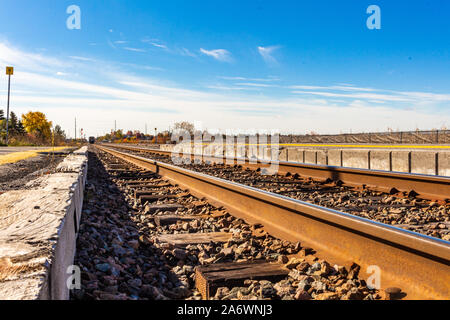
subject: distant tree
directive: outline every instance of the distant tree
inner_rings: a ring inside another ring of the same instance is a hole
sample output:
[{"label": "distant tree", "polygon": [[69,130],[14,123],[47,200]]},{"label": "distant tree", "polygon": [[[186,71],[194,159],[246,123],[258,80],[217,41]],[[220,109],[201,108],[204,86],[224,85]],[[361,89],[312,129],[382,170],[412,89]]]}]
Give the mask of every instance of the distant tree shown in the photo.
[{"label": "distant tree", "polygon": [[179,123],[175,123],[175,125],[174,129],[177,130],[184,130],[188,131],[191,135],[194,134],[195,128],[194,124],[187,122],[177,122]]},{"label": "distant tree", "polygon": [[26,114],[22,115],[22,122],[25,129],[28,133],[35,135],[46,141],[50,141],[51,136],[51,132],[52,122],[48,121],[45,115],[41,112],[31,112],[31,111]]},{"label": "distant tree", "polygon": [[22,121],[19,120],[18,122],[17,129],[17,134],[21,135],[25,135],[26,133],[25,129],[23,125]]},{"label": "distant tree", "polygon": [[118,139],[122,139],[123,137],[123,131],[121,130],[117,130],[114,134],[114,138]]},{"label": "distant tree", "polygon": [[10,113],[9,126],[9,131],[11,134],[12,135],[18,134],[18,124],[19,122],[17,117],[15,113],[13,112]]},{"label": "distant tree", "polygon": [[1,108],[0,110],[0,120],[4,120],[5,119],[4,112]]},{"label": "distant tree", "polygon": [[62,143],[66,140],[66,135],[65,133],[60,126],[61,125],[56,125],[54,129],[54,142],[57,146],[58,145]]}]

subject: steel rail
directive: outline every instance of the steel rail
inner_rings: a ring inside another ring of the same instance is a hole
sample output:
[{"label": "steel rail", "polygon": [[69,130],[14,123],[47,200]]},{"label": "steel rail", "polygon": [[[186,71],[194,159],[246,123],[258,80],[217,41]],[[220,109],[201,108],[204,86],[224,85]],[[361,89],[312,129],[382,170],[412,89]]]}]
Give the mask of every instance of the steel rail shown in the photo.
[{"label": "steel rail", "polygon": [[279,174],[298,174],[304,177],[310,177],[316,179],[330,179],[333,181],[342,181],[345,185],[355,187],[364,185],[365,187],[389,193],[396,190],[400,192],[404,192],[408,194],[413,190],[421,198],[436,201],[446,201],[450,200],[450,177],[436,176],[417,174],[363,169],[330,166],[281,161],[254,160],[246,158],[241,158],[223,157],[212,155],[187,154],[185,153],[119,145],[113,145],[112,147],[120,149],[153,153],[169,156],[180,156],[194,160],[213,163],[224,163],[232,165],[240,165],[244,168],[254,169],[260,169],[272,167],[276,166]]},{"label": "steel rail", "polygon": [[225,207],[230,213],[251,223],[261,223],[270,234],[281,239],[301,242],[303,246],[308,246],[317,251],[316,255],[332,262],[347,265],[354,262],[361,266],[360,278],[370,280],[371,272],[379,272],[382,288],[394,286],[401,288],[408,299],[450,299],[450,242],[434,238],[322,207],[257,189],[142,157],[102,146],[96,146],[101,150],[142,168],[156,172],[173,183],[187,189],[195,196],[206,199],[212,204]]}]

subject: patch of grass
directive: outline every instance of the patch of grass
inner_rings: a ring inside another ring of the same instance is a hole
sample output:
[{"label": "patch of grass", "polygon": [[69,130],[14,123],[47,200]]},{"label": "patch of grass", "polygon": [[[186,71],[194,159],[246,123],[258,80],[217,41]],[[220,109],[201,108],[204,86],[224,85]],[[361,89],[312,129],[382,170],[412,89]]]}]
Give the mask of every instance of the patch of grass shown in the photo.
[{"label": "patch of grass", "polygon": [[39,151],[40,152],[47,152],[58,151],[68,148],[66,147],[57,147],[53,148],[37,150],[11,153],[6,155],[0,156],[0,165],[11,163],[13,163],[30,158],[38,156]]}]

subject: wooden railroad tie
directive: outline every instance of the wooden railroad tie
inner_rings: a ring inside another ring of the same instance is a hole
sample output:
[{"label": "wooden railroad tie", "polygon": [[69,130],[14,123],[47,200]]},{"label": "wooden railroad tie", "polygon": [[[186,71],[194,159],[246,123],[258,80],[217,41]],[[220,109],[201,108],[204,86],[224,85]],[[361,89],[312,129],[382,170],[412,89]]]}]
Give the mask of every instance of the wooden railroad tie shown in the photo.
[{"label": "wooden railroad tie", "polygon": [[206,233],[201,233],[179,234],[167,234],[161,235],[157,237],[158,241],[162,243],[168,243],[176,247],[181,247],[181,248],[185,247],[189,245],[206,244],[213,242],[218,243],[224,243],[228,241],[232,238],[232,234],[225,232],[210,232]]},{"label": "wooden railroad tie", "polygon": [[257,260],[259,261],[254,261],[239,263],[234,262],[228,263],[213,264],[209,265],[196,267],[195,280],[197,289],[202,295],[203,299],[208,300],[215,295],[218,288],[223,287],[231,288],[243,286],[245,280],[266,280],[274,282],[278,282],[284,278],[289,274],[289,270],[279,263],[274,263],[263,260]]},{"label": "wooden railroad tie", "polygon": [[184,207],[184,206],[180,204],[158,204],[156,205],[148,205],[145,207],[145,211],[150,214],[152,214],[159,210],[164,212],[166,211],[173,212],[179,209],[185,208]]},{"label": "wooden railroad tie", "polygon": [[164,182],[164,180],[160,179],[154,179],[150,180],[128,180],[121,182],[124,184],[128,186],[129,185],[141,185],[154,184],[160,182]]},{"label": "wooden railroad tie", "polygon": [[139,190],[135,189],[134,192],[134,198],[137,199],[143,196],[150,196],[157,192],[166,191],[159,188],[154,188],[156,189],[143,189]]},{"label": "wooden railroad tie", "polygon": [[162,195],[144,195],[137,198],[136,199],[136,200],[140,200],[140,203],[153,202],[164,199],[173,199],[177,198],[176,195],[177,194],[164,194]]},{"label": "wooden railroad tie", "polygon": [[183,215],[179,215],[168,214],[164,215],[159,215],[154,217],[155,224],[158,226],[163,226],[175,224],[179,221],[182,222],[190,222],[196,220],[198,220],[202,218],[201,216]]},{"label": "wooden railroad tie", "polygon": [[152,182],[137,184],[126,184],[127,187],[131,189],[159,189],[172,186],[169,184],[157,184],[157,180],[156,182]]}]

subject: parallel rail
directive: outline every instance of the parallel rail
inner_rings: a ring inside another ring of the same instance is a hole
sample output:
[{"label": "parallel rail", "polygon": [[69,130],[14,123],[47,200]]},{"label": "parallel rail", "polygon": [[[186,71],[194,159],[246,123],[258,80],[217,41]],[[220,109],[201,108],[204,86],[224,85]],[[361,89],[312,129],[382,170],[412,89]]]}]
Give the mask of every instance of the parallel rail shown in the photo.
[{"label": "parallel rail", "polygon": [[[237,164],[249,169],[268,168],[272,165],[278,165],[278,174],[285,174],[289,173],[316,179],[330,179],[334,181],[340,180],[346,185],[355,187],[364,185],[369,188],[386,192],[396,191],[408,193],[414,191],[421,198],[436,201],[450,201],[450,177],[436,176],[425,175],[362,169],[329,166],[280,161],[276,162],[272,162],[261,160],[253,160],[245,158],[237,158],[223,157],[212,155],[187,154],[179,153],[180,156],[212,163],[224,163],[232,165]],[[125,150],[146,152],[170,156],[179,154],[168,151],[120,145],[113,145],[114,148],[119,148]]]},{"label": "parallel rail", "polygon": [[346,265],[355,262],[361,266],[360,278],[367,279],[374,274],[365,273],[380,271],[381,288],[385,288],[393,286],[400,287],[409,299],[450,299],[450,242],[430,237],[315,205],[285,197],[168,164],[145,158],[102,146],[96,146],[101,150],[142,168],[156,172],[173,183],[189,190],[195,196],[208,199],[211,204],[225,207],[230,213],[251,223],[261,223],[269,233],[276,237],[292,241],[300,241],[302,245],[314,248],[318,257],[325,257],[329,261]]}]

